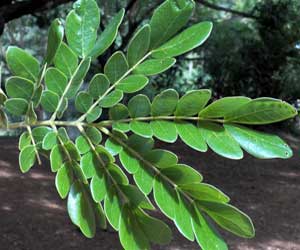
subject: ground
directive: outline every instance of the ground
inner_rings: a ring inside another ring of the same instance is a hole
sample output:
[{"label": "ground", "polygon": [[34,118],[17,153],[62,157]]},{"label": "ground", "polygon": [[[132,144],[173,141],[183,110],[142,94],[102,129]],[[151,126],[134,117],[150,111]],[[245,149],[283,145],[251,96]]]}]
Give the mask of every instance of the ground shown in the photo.
[{"label": "ground", "polygon": [[[300,162],[299,151],[300,139],[296,139],[292,136],[284,134],[284,137],[294,149],[294,157],[288,160],[259,160],[246,155],[244,159],[239,161],[233,161],[222,158],[211,152],[205,153],[196,152],[179,142],[173,145],[158,145],[161,147],[166,146],[178,154],[181,162],[192,166],[201,171],[207,183],[215,185],[230,196],[232,204],[240,208],[252,218],[256,228],[256,238],[249,240],[245,240],[226,233],[224,236],[232,250],[300,250]],[[82,249],[121,250],[117,234],[111,231],[105,232],[98,231],[94,240],[85,239],[77,229],[71,224],[66,211],[66,202],[60,199],[55,189],[54,182],[54,175],[50,172],[49,167],[46,163],[41,166],[36,166],[28,174],[21,174],[18,165],[17,141],[10,139],[0,139],[0,249],[7,250],[50,250]],[[183,238],[177,231],[170,221],[164,219],[172,228],[174,235],[173,241],[167,246],[154,246],[153,250],[194,250],[199,249],[198,245]],[[156,212],[157,217],[164,218],[160,213]]]}]

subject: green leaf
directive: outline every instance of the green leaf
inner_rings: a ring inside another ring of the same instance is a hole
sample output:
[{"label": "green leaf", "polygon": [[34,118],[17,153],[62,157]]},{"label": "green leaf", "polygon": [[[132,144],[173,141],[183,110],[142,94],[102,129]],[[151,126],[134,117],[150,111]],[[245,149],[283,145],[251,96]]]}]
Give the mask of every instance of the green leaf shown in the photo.
[{"label": "green leaf", "polygon": [[67,142],[64,145],[65,149],[67,150],[70,157],[72,159],[75,161],[79,161],[80,159],[80,154],[76,147],[74,143],[71,140]]},{"label": "green leaf", "polygon": [[122,151],[122,146],[121,146],[113,141],[113,140],[109,138],[109,139],[106,140],[105,144],[105,148],[114,156],[118,154]]},{"label": "green leaf", "polygon": [[126,93],[133,93],[138,91],[142,89],[148,84],[149,80],[148,78],[143,75],[132,75],[128,77],[120,81],[120,82],[116,87],[116,88],[121,90]]},{"label": "green leaf", "polygon": [[19,162],[20,168],[23,174],[29,171],[31,167],[35,164],[36,158],[36,154],[35,150],[36,150],[34,146],[33,145],[29,145],[25,147],[21,150],[21,152],[19,156]]},{"label": "green leaf", "polygon": [[100,117],[102,113],[102,108],[101,108],[97,106],[96,107],[91,110],[91,111],[87,113],[86,121],[89,123],[91,123],[95,121],[100,118]]},{"label": "green leaf", "polygon": [[155,10],[150,22],[151,30],[151,48],[156,48],[171,38],[175,34],[187,23],[191,15],[195,5],[194,1],[190,0],[184,1],[171,0],[167,0],[162,4]]},{"label": "green leaf", "polygon": [[90,152],[90,146],[88,142],[84,136],[79,136],[78,138],[77,136],[75,143],[76,143],[76,147],[78,150],[80,154],[86,154],[89,150]]},{"label": "green leaf", "polygon": [[102,140],[102,136],[100,131],[97,128],[93,127],[88,127],[86,130],[86,134],[93,144],[97,145],[100,144],[101,140]]},{"label": "green leaf", "polygon": [[90,66],[91,60],[91,58],[87,58],[83,60],[82,60],[78,67],[72,76],[71,80],[70,81],[70,87],[67,92],[66,97],[70,97],[68,98],[74,97],[80,88],[87,73]]},{"label": "green leaf", "polygon": [[211,22],[201,22],[190,27],[185,30],[164,44],[160,47],[154,50],[152,54],[153,58],[160,58],[175,57],[190,51],[197,47],[201,45],[206,41],[210,34],[213,26]]},{"label": "green leaf", "polygon": [[165,90],[155,97],[152,103],[151,110],[152,115],[155,116],[165,116],[173,114],[176,108],[178,102],[178,98],[179,98],[178,94],[175,90],[171,89],[166,89],[168,90]]},{"label": "green leaf", "polygon": [[55,182],[56,188],[61,198],[64,199],[66,198],[68,194],[70,189],[73,182],[73,177],[72,166],[70,162],[67,162],[59,169],[56,175]]},{"label": "green leaf", "polygon": [[100,24],[100,13],[96,1],[92,0],[77,0],[73,6],[74,10],[69,13],[66,19],[66,35],[68,42],[70,46],[77,54],[83,58],[87,56],[91,51],[94,47],[97,37],[97,30]]},{"label": "green leaf", "polygon": [[185,122],[177,122],[176,125],[177,131],[182,141],[189,146],[194,149],[201,152],[206,152],[207,150],[207,145],[204,139],[201,134],[200,129],[191,123]]},{"label": "green leaf", "polygon": [[148,194],[152,191],[154,180],[154,175],[151,170],[142,166],[138,170],[134,175],[134,178],[135,182],[139,188],[145,195],[150,195]]},{"label": "green leaf", "polygon": [[211,97],[211,90],[207,90],[203,89],[205,90],[196,90],[190,91],[182,97],[180,99],[177,106],[176,113],[175,111],[176,116],[192,116],[199,113],[205,106],[210,99]]},{"label": "green leaf", "polygon": [[104,176],[95,175],[92,179],[90,184],[90,188],[91,190],[92,196],[95,202],[98,203],[104,200],[105,196],[107,192],[107,190],[105,178]]},{"label": "green leaf", "polygon": [[167,70],[172,67],[175,63],[176,61],[176,59],[172,58],[165,58],[163,59],[151,59],[147,60],[141,64],[137,66],[134,72],[138,74],[141,74],[149,76],[155,75],[163,72]]},{"label": "green leaf", "polygon": [[186,193],[192,197],[197,200],[211,201],[223,203],[228,203],[231,199],[221,191],[213,186],[205,183],[190,183],[192,182],[184,184],[183,182],[180,186],[180,190],[181,189]]},{"label": "green leaf", "polygon": [[96,74],[92,79],[89,85],[88,91],[90,95],[96,99],[97,99],[105,93],[109,87],[110,84],[108,78],[103,74]]},{"label": "green leaf", "polygon": [[96,170],[100,164],[96,156],[93,152],[89,152],[87,153],[81,157],[80,166],[83,172],[85,177],[88,179],[92,178],[96,173]]},{"label": "green leaf", "polygon": [[124,132],[128,132],[130,129],[130,125],[129,123],[117,122],[112,124],[112,127],[114,130],[118,130]]},{"label": "green leaf", "polygon": [[67,77],[58,69],[54,68],[50,68],[46,71],[45,78],[45,83],[47,87],[47,89],[55,93],[60,96],[64,93],[65,89],[67,86],[68,82]]},{"label": "green leaf", "polygon": [[130,99],[130,100],[128,103],[128,107],[130,115],[132,118],[141,117],[145,117],[149,115],[151,110],[151,106],[149,98],[147,96],[140,94],[139,94]]},{"label": "green leaf", "polygon": [[231,159],[239,159],[243,158],[243,152],[240,147],[239,145],[229,133],[221,126],[217,124],[209,122],[199,122],[199,126],[202,136],[205,140],[209,147],[216,153],[224,157]]},{"label": "green leaf", "polygon": [[58,127],[58,135],[63,142],[63,143],[67,143],[70,139],[66,130],[64,127],[60,127],[59,129]]},{"label": "green leaf", "polygon": [[26,51],[14,46],[10,46],[7,50],[6,55],[6,60],[9,68],[12,72],[14,75],[26,78],[27,79],[34,81],[36,81],[38,77],[40,68],[39,66],[39,62],[32,56],[27,52]]},{"label": "green leaf", "polygon": [[82,113],[86,113],[92,105],[93,103],[93,97],[86,92],[82,92],[84,91],[80,92],[79,92],[77,96],[76,95],[75,106],[77,110],[78,111]]},{"label": "green leaf", "polygon": [[130,123],[130,127],[131,131],[138,135],[139,135],[146,138],[151,138],[153,134],[153,132],[150,123],[143,122],[137,121],[133,121]]},{"label": "green leaf", "polygon": [[122,185],[128,185],[129,183],[127,176],[125,174],[119,166],[115,164],[110,163],[108,166],[108,170],[110,174],[113,178],[116,183]]},{"label": "green leaf", "polygon": [[187,238],[188,240],[193,241],[194,241],[194,236],[191,219],[190,204],[189,205],[178,191],[177,193],[178,199],[178,203],[175,210],[175,217],[174,219],[176,226],[183,236]]},{"label": "green leaf", "polygon": [[194,233],[196,237],[198,243],[203,250],[212,250],[210,249],[219,250],[228,250],[228,248],[225,242],[224,241],[217,232],[214,231],[212,227],[207,221],[202,214],[201,214],[196,206],[194,206],[194,215],[192,218],[192,224]]},{"label": "green leaf", "polygon": [[153,148],[154,144],[154,140],[149,138],[145,138],[134,134],[130,136],[127,142],[127,144],[128,146],[141,154],[144,154],[148,152]]},{"label": "green leaf", "polygon": [[64,34],[64,29],[62,24],[60,20],[59,19],[55,19],[51,24],[51,25],[48,32],[48,36],[47,51],[45,59],[45,62],[48,64],[46,65],[51,65],[60,46],[62,42]]},{"label": "green leaf", "polygon": [[104,201],[104,210],[107,218],[110,224],[115,230],[119,230],[119,224],[121,213],[121,205],[119,202],[118,196],[117,195],[114,189],[109,189]]},{"label": "green leaf", "polygon": [[293,153],[292,149],[280,138],[278,136],[264,133],[257,131],[252,130],[248,128],[242,126],[230,124],[225,124],[224,127],[233,137],[240,145],[240,146],[250,154],[258,158],[262,159],[266,159],[279,158],[286,159],[292,157]]},{"label": "green leaf", "polygon": [[176,191],[167,183],[161,179],[157,176],[154,181],[154,198],[156,203],[160,209],[167,217],[171,219],[175,219],[175,211],[178,203],[178,199]]},{"label": "green leaf", "polygon": [[42,95],[41,104],[44,110],[48,112],[54,112],[56,109],[59,103],[59,96],[55,93],[49,90],[45,90]]},{"label": "green leaf", "polygon": [[34,90],[34,86],[33,82],[24,78],[18,77],[11,77],[7,79],[6,86],[6,91],[8,96],[14,98],[22,98],[26,100],[27,100],[31,99]]},{"label": "green leaf", "polygon": [[297,110],[291,105],[287,103],[277,99],[269,98],[257,98],[240,107],[239,109],[235,109],[229,113],[225,117],[226,122],[227,121],[244,124],[251,124],[255,125],[264,124],[268,124],[277,122],[288,119],[293,117],[297,114]]},{"label": "green leaf", "polygon": [[104,30],[100,35],[93,49],[90,54],[91,57],[96,58],[104,53],[112,44],[115,40],[117,36],[119,27],[122,22],[125,13],[125,9],[121,9],[110,21],[106,26]]},{"label": "green leaf", "polygon": [[104,108],[107,108],[112,107],[121,101],[123,97],[123,92],[120,90],[116,90],[114,91],[113,91],[102,99],[99,103],[99,107],[100,106]]},{"label": "green leaf", "polygon": [[195,184],[202,181],[203,177],[195,170],[189,166],[182,164],[178,164],[164,169],[162,169],[162,173],[165,175],[176,184],[179,185],[184,184],[191,183]]},{"label": "green leaf", "polygon": [[17,98],[11,98],[13,99],[9,99],[5,102],[5,106],[8,112],[14,115],[20,116],[26,114],[28,107],[28,103],[25,99]]},{"label": "green leaf", "polygon": [[129,43],[128,47],[127,56],[128,62],[131,67],[135,65],[144,57],[147,52],[149,48],[150,42],[150,27],[147,23],[137,31],[132,38]]},{"label": "green leaf", "polygon": [[234,207],[228,204],[205,201],[202,201],[197,203],[217,224],[227,230],[241,237],[248,238],[254,238],[255,232],[251,219],[245,214],[241,211]]},{"label": "green leaf", "polygon": [[97,145],[96,148],[96,152],[98,152],[98,153],[106,165],[107,164],[113,163],[115,162],[115,158],[111,155],[107,149],[105,149],[105,147],[101,145]]},{"label": "green leaf", "polygon": [[93,238],[95,234],[96,229],[95,216],[91,200],[88,196],[87,192],[84,188],[83,184],[76,180],[72,185],[68,197],[67,206],[69,215],[73,223],[80,228],[83,234],[88,238]]},{"label": "green leaf", "polygon": [[133,156],[128,152],[126,150],[122,150],[119,155],[120,161],[125,169],[131,174],[133,174],[135,173],[142,167],[140,161]]},{"label": "green leaf", "polygon": [[105,75],[107,76],[110,82],[110,83],[114,83],[120,79],[127,71],[129,66],[128,65],[125,55],[122,52],[118,51],[117,51],[110,57],[105,65],[104,70]]},{"label": "green leaf", "polygon": [[98,204],[94,204],[94,207],[96,219],[96,225],[101,229],[106,230],[107,228],[107,223],[105,214],[101,203],[96,203]]},{"label": "green leaf", "polygon": [[128,184],[130,185],[122,185],[121,188],[124,193],[129,200],[130,200],[131,206],[133,208],[140,208],[150,210],[155,210],[155,208],[150,201],[136,186],[132,185]]},{"label": "green leaf", "polygon": [[19,139],[19,143],[18,147],[20,151],[26,147],[27,146],[31,145],[31,139],[30,134],[26,131],[27,132],[23,132]]},{"label": "green leaf", "polygon": [[52,129],[48,127],[44,126],[40,126],[35,128],[32,130],[32,135],[37,145],[38,144],[42,144],[43,141],[46,135],[51,131],[52,131]]},{"label": "green leaf", "polygon": [[63,148],[61,145],[55,145],[52,149],[50,155],[50,163],[52,172],[57,172],[62,166],[66,158]]},{"label": "green leaf", "polygon": [[154,136],[159,139],[165,142],[172,143],[176,141],[177,139],[177,132],[176,125],[174,122],[168,121],[158,120],[154,120],[156,121],[151,121],[151,126]]},{"label": "green leaf", "polygon": [[242,106],[251,101],[251,99],[246,97],[240,96],[236,96],[238,97],[226,97],[218,100],[209,105],[199,113],[200,118],[201,117],[210,118],[215,118],[224,117],[233,110],[237,110]]},{"label": "green leaf", "polygon": [[144,232],[146,236],[151,242],[162,245],[168,244],[171,240],[172,238],[172,233],[170,229],[166,224],[159,220],[152,217],[151,217],[141,210],[137,210],[137,220],[138,220],[143,232]]},{"label": "green leaf", "polygon": [[43,143],[42,148],[45,150],[51,150],[54,146],[58,144],[57,132],[53,131],[51,131],[47,133],[43,140]]},{"label": "green leaf", "polygon": [[118,104],[116,105],[109,110],[109,116],[111,120],[120,120],[128,118],[129,114],[128,108],[124,105],[122,104]]},{"label": "green leaf", "polygon": [[162,168],[162,169],[171,167],[177,164],[178,160],[177,156],[173,153],[166,150],[156,149],[149,152],[144,156],[146,160],[147,160],[153,164],[155,164],[157,168]]},{"label": "green leaf", "polygon": [[64,43],[62,43],[57,52],[54,61],[55,67],[65,74],[69,79],[74,73],[77,67],[78,63],[78,59],[75,53]]},{"label": "green leaf", "polygon": [[136,217],[130,208],[126,206],[124,206],[121,213],[119,235],[120,241],[124,249],[137,250],[146,249],[150,249],[150,245],[148,240],[145,234],[141,229]]}]

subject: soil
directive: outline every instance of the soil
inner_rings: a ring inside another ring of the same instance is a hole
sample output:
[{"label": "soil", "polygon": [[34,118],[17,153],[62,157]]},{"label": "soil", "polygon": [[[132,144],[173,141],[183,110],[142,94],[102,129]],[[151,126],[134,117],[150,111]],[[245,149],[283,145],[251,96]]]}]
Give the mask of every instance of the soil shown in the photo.
[{"label": "soil", "polygon": [[[172,145],[167,145],[160,143],[159,147],[165,147],[179,154],[180,162],[188,164],[196,168],[203,174],[205,181],[218,187],[231,197],[231,203],[244,211],[252,218],[256,228],[256,238],[249,240],[241,239],[230,234],[222,232],[232,250],[300,250],[300,163],[299,150],[300,140],[286,134],[282,136],[287,140],[294,150],[294,157],[288,160],[257,160],[247,154],[243,160],[235,161],[224,159],[211,152],[201,153],[191,150],[180,142]],[[29,173],[23,174],[19,171],[17,141],[10,139],[0,139],[0,250],[50,250],[82,249],[121,250],[117,234],[110,230],[103,232],[99,231],[94,239],[85,239],[71,222],[66,211],[66,201],[62,201],[55,190],[54,181],[54,175],[50,172],[48,164],[34,167]],[[182,237],[171,222],[165,219],[160,213],[156,212],[157,216],[165,220],[172,228],[174,236],[173,241],[167,246],[154,246],[153,250],[195,250],[200,248],[195,242],[190,242]]]}]

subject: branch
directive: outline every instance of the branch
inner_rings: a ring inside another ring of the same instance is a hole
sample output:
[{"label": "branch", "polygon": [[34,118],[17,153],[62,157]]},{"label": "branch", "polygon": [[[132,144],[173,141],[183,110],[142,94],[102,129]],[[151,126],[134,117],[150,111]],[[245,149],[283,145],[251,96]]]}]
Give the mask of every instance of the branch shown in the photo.
[{"label": "branch", "polygon": [[55,7],[61,4],[69,2],[71,0],[51,0],[53,1],[45,0],[30,0],[28,1],[24,1],[20,2],[14,1],[5,1],[0,4],[0,36],[3,32],[5,23],[18,18],[24,15],[31,14],[41,11],[54,8]]},{"label": "branch", "polygon": [[198,3],[204,5],[205,7],[219,11],[222,11],[230,13],[234,15],[243,16],[241,17],[247,18],[258,19],[258,17],[250,13],[243,12],[220,6],[213,4],[205,0],[197,0]]}]

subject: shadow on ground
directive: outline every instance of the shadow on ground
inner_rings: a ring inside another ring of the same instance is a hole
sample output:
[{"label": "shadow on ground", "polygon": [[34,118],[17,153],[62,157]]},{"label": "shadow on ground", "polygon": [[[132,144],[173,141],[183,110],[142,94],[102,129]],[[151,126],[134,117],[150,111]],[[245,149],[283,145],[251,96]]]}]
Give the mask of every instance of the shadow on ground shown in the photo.
[{"label": "shadow on ground", "polygon": [[[205,154],[193,151],[179,142],[173,145],[160,144],[159,147],[165,147],[179,154],[180,161],[196,168],[203,174],[205,181],[220,188],[232,198],[232,203],[247,213],[253,220],[257,231],[255,239],[249,240],[240,239],[229,234],[223,234],[232,250],[300,250],[300,164],[299,149],[300,141],[288,135],[283,135],[294,149],[294,157],[288,160],[257,160],[247,155],[243,160],[237,161],[226,160],[210,152]],[[21,174],[18,165],[17,141],[1,139],[0,148],[0,249],[11,250],[86,249],[121,250],[117,234],[113,232],[98,232],[94,240],[85,239],[71,223],[66,212],[66,203],[59,198],[54,185],[54,176],[50,171],[48,165],[34,167],[28,174]],[[170,245],[162,247],[154,246],[153,250],[194,250],[199,249],[196,243],[185,240],[170,222],[166,221],[173,228],[174,238]],[[164,217],[157,212],[158,217]]]}]

